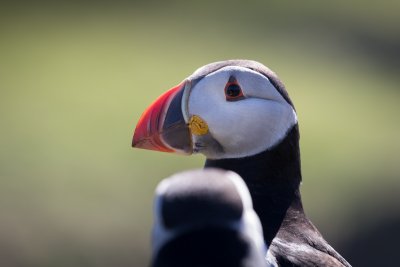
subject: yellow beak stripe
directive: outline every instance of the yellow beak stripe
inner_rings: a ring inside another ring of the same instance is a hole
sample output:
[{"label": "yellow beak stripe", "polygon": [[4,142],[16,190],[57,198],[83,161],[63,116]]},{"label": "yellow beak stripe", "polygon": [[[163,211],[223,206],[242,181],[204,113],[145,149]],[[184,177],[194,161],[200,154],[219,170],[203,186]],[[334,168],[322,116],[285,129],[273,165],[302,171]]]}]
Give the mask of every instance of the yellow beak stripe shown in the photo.
[{"label": "yellow beak stripe", "polygon": [[208,126],[206,122],[200,117],[196,115],[192,115],[189,121],[189,127],[192,134],[197,135],[204,135],[208,133]]}]

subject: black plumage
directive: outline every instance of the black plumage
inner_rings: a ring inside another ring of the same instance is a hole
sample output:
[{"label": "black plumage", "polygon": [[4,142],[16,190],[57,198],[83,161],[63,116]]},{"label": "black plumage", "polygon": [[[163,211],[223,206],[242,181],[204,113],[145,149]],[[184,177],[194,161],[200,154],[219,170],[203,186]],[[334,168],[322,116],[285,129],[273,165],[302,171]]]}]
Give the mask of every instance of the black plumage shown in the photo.
[{"label": "black plumage", "polygon": [[220,168],[233,171],[241,175],[249,188],[254,203],[254,207],[262,223],[265,241],[269,247],[271,253],[276,259],[279,265],[283,267],[290,266],[351,266],[323,238],[317,229],[306,216],[303,209],[299,188],[302,179],[301,175],[299,145],[299,134],[297,124],[289,132],[283,141],[276,146],[259,154],[245,158],[235,159],[207,160],[204,167]]},{"label": "black plumage", "polygon": [[221,227],[214,228],[208,227],[206,229],[194,230],[177,237],[163,247],[153,261],[152,267],[245,267],[261,267],[255,263],[246,265],[243,260],[248,255],[248,248],[246,240],[235,231]]}]

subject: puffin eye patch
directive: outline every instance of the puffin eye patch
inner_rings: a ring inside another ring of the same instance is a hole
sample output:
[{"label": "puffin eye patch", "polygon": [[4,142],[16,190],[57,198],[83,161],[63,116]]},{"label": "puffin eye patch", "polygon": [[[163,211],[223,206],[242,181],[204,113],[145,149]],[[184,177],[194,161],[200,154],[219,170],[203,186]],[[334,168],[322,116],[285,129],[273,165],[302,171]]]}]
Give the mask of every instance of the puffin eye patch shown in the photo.
[{"label": "puffin eye patch", "polygon": [[225,87],[225,92],[226,100],[229,101],[235,101],[243,99],[244,97],[242,90],[240,86],[237,82],[235,78],[231,77],[230,78],[228,82]]}]

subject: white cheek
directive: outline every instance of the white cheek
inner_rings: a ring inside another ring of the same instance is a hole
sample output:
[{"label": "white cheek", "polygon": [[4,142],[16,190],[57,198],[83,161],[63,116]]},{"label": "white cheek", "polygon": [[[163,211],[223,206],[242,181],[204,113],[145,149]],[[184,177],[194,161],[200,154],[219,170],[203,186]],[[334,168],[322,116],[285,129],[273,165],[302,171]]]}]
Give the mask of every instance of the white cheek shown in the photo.
[{"label": "white cheek", "polygon": [[[287,132],[297,121],[294,112],[290,105],[267,100],[253,99],[249,99],[235,103],[226,103],[231,105],[229,113],[221,114],[223,116],[208,116],[204,119],[209,123],[210,131],[214,137],[221,143],[225,151],[224,157],[242,157],[256,154],[265,150],[273,146],[277,143],[285,136]],[[241,107],[246,104],[246,108]],[[252,103],[245,103],[247,101]]]},{"label": "white cheek", "polygon": [[190,113],[201,116],[208,124],[211,135],[221,144],[224,150],[224,155],[205,155],[214,158],[225,158],[242,157],[257,154],[273,146],[283,139],[290,128],[297,123],[297,118],[295,112],[289,104],[285,103],[262,99],[251,98],[235,102],[222,101],[218,98],[205,99],[204,97],[196,97],[197,92],[193,91],[193,99],[197,99],[194,103],[190,103]]},{"label": "white cheek", "polygon": [[[216,151],[207,150],[203,153],[209,158],[230,158],[250,156],[261,152],[275,145],[284,138],[287,133],[297,122],[297,117],[291,105],[289,105],[270,83],[268,79],[259,74],[228,69],[213,74],[202,79],[191,91],[188,104],[189,108],[189,115],[198,115],[207,122],[212,137],[222,146],[223,150],[222,154]],[[233,102],[226,101],[225,97],[224,88],[226,83],[233,72],[244,89],[245,99]]]}]

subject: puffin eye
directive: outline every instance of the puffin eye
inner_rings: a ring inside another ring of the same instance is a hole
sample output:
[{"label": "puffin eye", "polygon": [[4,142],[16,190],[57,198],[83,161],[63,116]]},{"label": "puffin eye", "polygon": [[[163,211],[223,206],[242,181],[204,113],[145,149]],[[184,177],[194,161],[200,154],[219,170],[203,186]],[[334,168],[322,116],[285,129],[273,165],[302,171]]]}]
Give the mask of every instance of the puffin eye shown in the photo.
[{"label": "puffin eye", "polygon": [[225,87],[225,92],[226,100],[229,101],[236,101],[244,98],[244,96],[241,88],[239,84],[235,81],[233,82],[228,82]]}]

